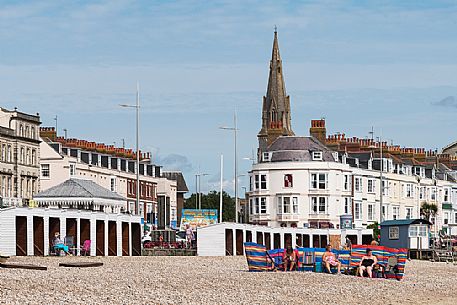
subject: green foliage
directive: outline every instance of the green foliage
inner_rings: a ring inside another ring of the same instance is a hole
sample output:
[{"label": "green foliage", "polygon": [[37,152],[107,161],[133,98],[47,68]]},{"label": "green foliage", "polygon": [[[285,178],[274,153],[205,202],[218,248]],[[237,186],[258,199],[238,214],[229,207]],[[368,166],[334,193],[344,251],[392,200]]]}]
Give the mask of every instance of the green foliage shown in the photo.
[{"label": "green foliage", "polygon": [[380,233],[379,224],[378,222],[374,222],[373,224],[367,225],[367,229],[373,229],[373,236],[374,234],[373,238],[377,241],[379,242],[378,237],[379,235],[380,237]]},{"label": "green foliage", "polygon": [[420,211],[421,215],[425,217],[425,219],[429,220],[430,222],[431,217],[435,216],[436,215],[438,211],[438,207],[436,204],[430,203],[424,201],[421,206],[421,210]]},{"label": "green foliage", "polygon": [[[235,222],[235,199],[231,197],[225,192],[222,193],[223,199],[223,222]],[[201,209],[217,209],[219,214],[220,192],[212,191],[207,194],[201,194]],[[187,198],[184,204],[184,208],[189,209],[196,209],[196,194],[192,194],[191,197]]]}]

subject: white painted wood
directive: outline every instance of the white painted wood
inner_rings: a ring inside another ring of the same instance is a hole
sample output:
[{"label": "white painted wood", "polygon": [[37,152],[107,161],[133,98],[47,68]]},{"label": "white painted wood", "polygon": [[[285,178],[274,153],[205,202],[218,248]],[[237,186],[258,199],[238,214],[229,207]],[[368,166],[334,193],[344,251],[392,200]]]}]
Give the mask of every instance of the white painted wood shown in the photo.
[{"label": "white painted wood", "polygon": [[122,256],[122,222],[120,221],[116,221],[117,241],[117,256]]},{"label": "white painted wood", "polygon": [[[234,255],[236,252],[236,230],[243,230],[243,236],[246,236],[245,230],[249,230],[255,234],[260,231],[264,236],[264,244],[266,240],[265,232],[270,234],[270,243],[273,249],[274,247],[274,234],[280,234],[280,244],[283,248],[285,240],[284,234],[288,233],[292,235],[292,242],[296,244],[296,234],[309,235],[309,245],[303,245],[306,246],[312,247],[313,236],[341,235],[343,230],[337,229],[320,229],[280,227],[281,228],[275,228],[245,224],[225,223],[211,225],[198,229],[197,252],[199,256],[225,256],[225,230],[228,229],[233,231],[233,245]],[[348,229],[344,234],[357,235],[360,244],[363,235],[372,235],[372,229]]]},{"label": "white painted wood", "polygon": [[49,255],[50,242],[49,237],[49,216],[45,216],[43,217],[44,227],[44,256]]},{"label": "white painted wood", "polygon": [[[122,222],[133,223],[140,223],[141,218],[138,216],[122,214],[109,214],[102,212],[69,210],[42,208],[31,208],[13,207],[0,210],[0,253],[3,255],[8,255],[12,256],[16,255],[16,216],[27,216],[27,255],[34,255],[33,240],[33,216],[44,217],[44,245],[45,254],[49,254],[49,217],[60,218],[60,231],[61,237],[66,236],[66,218],[77,218],[78,239],[77,243],[80,244],[80,219],[82,218],[91,220],[91,238],[93,245],[91,248],[91,255],[96,255],[96,219],[105,220],[105,255],[108,255],[108,220],[116,221],[117,227],[117,255],[122,255]],[[131,254],[132,242],[132,236],[130,236],[129,250]],[[131,225],[128,226],[131,230]]]},{"label": "white painted wood", "polygon": [[105,226],[104,224],[104,232],[105,230],[104,236],[105,240],[104,247],[105,248],[104,250],[105,256],[108,256],[108,222],[107,217],[105,217],[104,222]]},{"label": "white painted wood", "polygon": [[33,240],[34,236],[33,231],[33,215],[27,215],[27,255],[32,256],[34,255],[34,245]]},{"label": "white painted wood", "polygon": [[96,236],[96,224],[97,218],[96,220],[96,215],[92,214],[94,215],[91,215],[90,224],[90,238],[91,242],[90,253],[91,256],[96,256],[96,245],[97,241]]},{"label": "white painted wood", "polygon": [[16,219],[13,213],[13,208],[8,208],[0,210],[0,254],[3,255],[12,256],[16,255],[16,234],[15,236],[16,228]]}]

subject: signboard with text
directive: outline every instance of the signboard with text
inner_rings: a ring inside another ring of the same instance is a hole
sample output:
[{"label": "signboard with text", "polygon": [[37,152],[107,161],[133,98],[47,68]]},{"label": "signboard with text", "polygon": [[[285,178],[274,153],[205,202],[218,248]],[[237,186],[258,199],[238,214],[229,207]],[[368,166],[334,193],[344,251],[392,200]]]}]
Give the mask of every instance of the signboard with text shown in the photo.
[{"label": "signboard with text", "polygon": [[202,227],[218,223],[218,210],[214,209],[183,209],[182,214],[180,230],[185,230],[188,223],[194,231],[199,227]]}]

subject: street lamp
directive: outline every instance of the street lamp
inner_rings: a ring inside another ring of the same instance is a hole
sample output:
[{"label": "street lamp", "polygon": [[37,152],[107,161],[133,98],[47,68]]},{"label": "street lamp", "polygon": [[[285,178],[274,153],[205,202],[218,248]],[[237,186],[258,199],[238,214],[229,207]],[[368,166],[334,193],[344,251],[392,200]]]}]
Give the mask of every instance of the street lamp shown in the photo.
[{"label": "street lamp", "polygon": [[198,203],[198,209],[201,209],[201,196],[200,192],[201,188],[201,176],[207,176],[210,174],[204,173],[197,173],[196,175],[195,173],[196,181],[196,209]]},{"label": "street lamp", "polygon": [[225,126],[219,127],[219,129],[233,131],[234,133],[234,175],[235,201],[236,213],[235,222],[238,223],[239,202],[238,201],[238,176],[237,151],[237,133],[239,129],[237,127],[237,119],[236,110],[234,113],[234,126],[232,127],[227,127]]},{"label": "street lamp", "polygon": [[139,208],[140,190],[139,170],[140,168],[139,142],[139,111],[140,107],[139,94],[139,83],[137,83],[136,101],[136,105],[122,104],[118,105],[121,107],[128,108],[135,108],[136,110],[136,200],[135,211],[138,215]]}]

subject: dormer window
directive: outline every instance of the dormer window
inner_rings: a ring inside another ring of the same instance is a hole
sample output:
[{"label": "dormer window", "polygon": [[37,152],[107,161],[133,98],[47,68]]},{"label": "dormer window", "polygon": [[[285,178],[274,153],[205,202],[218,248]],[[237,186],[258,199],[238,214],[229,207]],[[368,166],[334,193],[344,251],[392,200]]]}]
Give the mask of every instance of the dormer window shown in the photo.
[{"label": "dormer window", "polygon": [[322,152],[320,151],[315,151],[313,152],[312,153],[312,160],[315,161],[322,161]]},{"label": "dormer window", "polygon": [[263,155],[263,161],[265,162],[269,162],[270,160],[270,153],[268,152],[264,152]]}]

